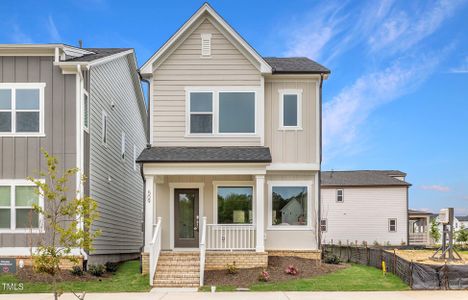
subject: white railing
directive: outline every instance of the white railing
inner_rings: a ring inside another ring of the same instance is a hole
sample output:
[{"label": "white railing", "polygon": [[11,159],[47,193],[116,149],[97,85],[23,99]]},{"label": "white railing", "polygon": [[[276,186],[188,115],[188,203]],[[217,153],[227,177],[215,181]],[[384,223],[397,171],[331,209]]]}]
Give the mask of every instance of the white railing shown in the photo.
[{"label": "white railing", "polygon": [[200,271],[199,269],[200,275],[200,286],[204,286],[204,273],[205,265],[206,245],[206,238],[207,218],[203,216],[202,220],[201,229],[200,246]]},{"label": "white railing", "polygon": [[149,245],[150,249],[149,254],[149,277],[150,285],[153,286],[153,283],[156,270],[157,264],[161,249],[161,217],[157,217],[157,223],[153,225],[153,236],[151,241]]},{"label": "white railing", "polygon": [[230,251],[239,250],[255,250],[255,229],[254,225],[247,224],[243,225],[233,224],[208,224],[206,234],[207,244],[206,248],[209,250],[226,250]]},{"label": "white railing", "polygon": [[423,245],[428,243],[428,240],[427,233],[423,232],[424,233],[410,233],[409,236],[409,243],[413,245],[419,245],[417,244]]}]

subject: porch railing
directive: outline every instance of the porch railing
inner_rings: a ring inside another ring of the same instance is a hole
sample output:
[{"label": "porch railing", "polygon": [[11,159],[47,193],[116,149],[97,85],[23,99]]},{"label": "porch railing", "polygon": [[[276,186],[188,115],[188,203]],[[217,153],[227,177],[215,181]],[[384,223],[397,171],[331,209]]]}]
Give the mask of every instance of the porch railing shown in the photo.
[{"label": "porch railing", "polygon": [[428,243],[428,239],[426,231],[421,233],[410,233],[409,236],[409,244],[412,245],[424,245]]},{"label": "porch railing", "polygon": [[161,217],[157,217],[157,222],[153,227],[153,236],[151,241],[149,245],[150,246],[149,257],[149,277],[150,285],[153,286],[154,278],[159,257],[161,249]]},{"label": "porch railing", "polygon": [[243,225],[239,224],[207,224],[206,235],[206,250],[226,250],[230,251],[239,250],[255,250],[256,245],[255,242],[255,226],[248,224]]},{"label": "porch railing", "polygon": [[201,229],[200,248],[200,270],[199,268],[200,276],[199,274],[200,280],[200,286],[204,286],[204,273],[205,265],[206,245],[206,238],[207,218],[203,216],[202,220]]}]

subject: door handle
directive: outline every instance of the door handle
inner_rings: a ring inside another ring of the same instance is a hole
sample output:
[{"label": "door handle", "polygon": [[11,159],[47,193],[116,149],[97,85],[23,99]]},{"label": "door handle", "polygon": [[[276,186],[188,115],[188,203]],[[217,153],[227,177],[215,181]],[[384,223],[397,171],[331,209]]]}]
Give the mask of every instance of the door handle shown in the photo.
[{"label": "door handle", "polygon": [[194,231],[198,231],[199,225],[199,216],[196,216],[196,224],[194,228]]}]

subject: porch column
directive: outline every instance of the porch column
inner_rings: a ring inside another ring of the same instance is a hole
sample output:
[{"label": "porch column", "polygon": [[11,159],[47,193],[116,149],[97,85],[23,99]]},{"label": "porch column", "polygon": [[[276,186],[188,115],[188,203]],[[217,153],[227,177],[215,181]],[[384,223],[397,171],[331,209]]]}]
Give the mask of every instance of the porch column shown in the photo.
[{"label": "porch column", "polygon": [[256,185],[256,241],[256,252],[264,252],[265,248],[264,247],[264,236],[265,232],[264,227],[265,222],[264,221],[264,201],[265,203],[264,191],[265,175],[255,175]]},{"label": "porch column", "polygon": [[145,231],[144,242],[145,240],[144,252],[150,252],[149,245],[151,242],[153,234],[153,225],[155,221],[154,218],[154,211],[155,195],[156,189],[155,191],[154,176],[145,176],[146,183],[145,188]]}]

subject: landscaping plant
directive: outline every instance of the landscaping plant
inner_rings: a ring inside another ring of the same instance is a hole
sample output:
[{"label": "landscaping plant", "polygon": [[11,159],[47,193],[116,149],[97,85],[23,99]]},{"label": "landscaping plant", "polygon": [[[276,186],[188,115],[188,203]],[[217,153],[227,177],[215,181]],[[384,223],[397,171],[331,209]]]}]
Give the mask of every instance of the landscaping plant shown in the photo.
[{"label": "landscaping plant", "polygon": [[456,241],[462,244],[466,244],[468,241],[468,230],[465,229],[464,225],[461,225],[461,229],[457,232],[456,237]]},{"label": "landscaping plant", "polygon": [[106,262],[105,264],[105,268],[106,272],[111,273],[115,273],[117,271],[119,264],[114,262]]},{"label": "landscaping plant", "polygon": [[341,262],[340,258],[336,255],[332,253],[326,253],[326,255],[324,261],[325,263],[330,264],[340,264]]},{"label": "landscaping plant", "polygon": [[[43,221],[47,234],[39,241],[36,251],[32,254],[34,270],[40,272],[49,274],[52,278],[52,290],[54,294],[54,299],[57,300],[62,293],[57,288],[57,278],[61,269],[61,261],[67,260],[73,263],[78,263],[77,257],[73,256],[71,252],[73,248],[80,248],[89,252],[92,248],[92,241],[101,233],[98,231],[90,231],[91,225],[98,218],[97,207],[97,202],[91,198],[86,196],[79,196],[79,191],[69,191],[69,180],[75,176],[79,176],[77,168],[73,168],[64,170],[63,174],[59,174],[59,167],[57,158],[48,154],[44,149],[41,149],[47,164],[47,171],[41,171],[38,178],[29,177],[27,178],[37,186],[35,192],[44,199],[44,207],[37,204],[33,204],[33,209]],[[82,177],[80,183],[84,182],[86,178]]]},{"label": "landscaping plant", "polygon": [[104,265],[100,264],[96,264],[98,265],[90,265],[88,268],[88,273],[89,273],[94,276],[99,277],[100,277],[104,274],[106,269]]},{"label": "landscaping plant", "polygon": [[84,273],[81,267],[76,265],[74,266],[73,266],[71,271],[70,272],[72,275],[77,276],[82,276]]},{"label": "landscaping plant", "polygon": [[226,265],[226,269],[228,274],[233,275],[238,273],[238,269],[236,265],[236,262],[231,263],[233,264],[228,264]]},{"label": "landscaping plant", "polygon": [[298,270],[295,266],[291,265],[290,265],[285,269],[285,273],[291,275],[295,276],[296,275],[298,274]]},{"label": "landscaping plant", "polygon": [[429,233],[431,238],[437,243],[440,239],[441,236],[439,231],[438,224],[436,221],[435,217],[433,220],[432,218],[430,231]]},{"label": "landscaping plant", "polygon": [[270,279],[270,273],[269,275],[268,271],[264,270],[259,274],[258,281],[264,282],[268,282]]}]

